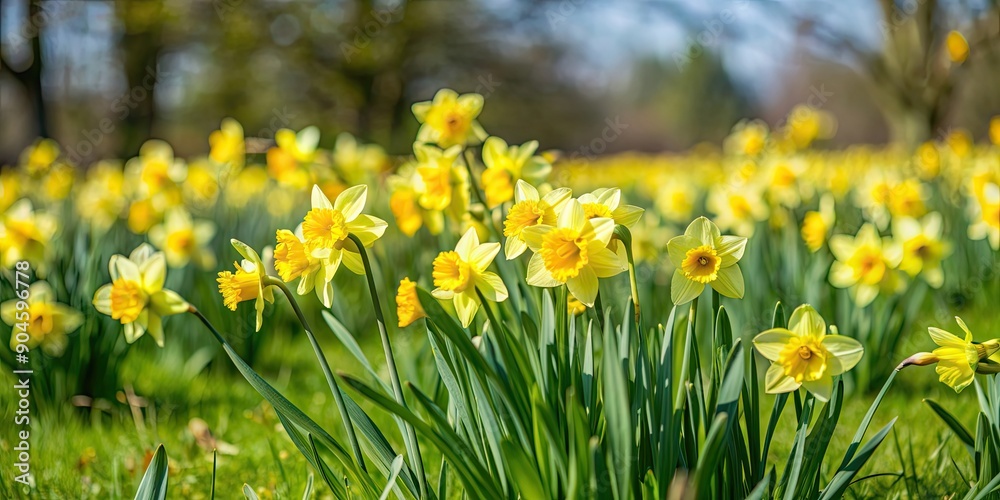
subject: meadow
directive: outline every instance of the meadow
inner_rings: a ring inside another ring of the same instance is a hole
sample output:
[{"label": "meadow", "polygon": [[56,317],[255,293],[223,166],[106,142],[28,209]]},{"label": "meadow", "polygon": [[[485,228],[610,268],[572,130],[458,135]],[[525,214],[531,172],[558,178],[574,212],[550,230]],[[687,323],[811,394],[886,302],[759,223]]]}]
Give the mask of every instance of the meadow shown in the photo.
[{"label": "meadow", "polygon": [[[233,498],[920,498],[1000,498],[1000,357],[996,305],[1000,303],[1000,116],[991,121],[990,141],[977,143],[960,128],[913,148],[898,144],[820,150],[813,143],[835,132],[832,116],[803,104],[774,130],[759,120],[742,120],[722,144],[704,144],[683,153],[589,157],[542,149],[536,141],[511,145],[480,127],[484,98],[445,89],[411,109],[420,126],[410,157],[394,157],[349,135],[321,139],[318,128],[282,129],[265,148],[230,118],[208,137],[205,156],[178,158],[168,143],[150,139],[133,159],[101,161],[82,171],[51,140],[40,139],[0,173],[2,301],[0,381],[8,389],[21,380],[15,370],[31,370],[29,397],[3,388],[1,444],[1,498]],[[22,440],[30,444],[30,475],[14,467]],[[27,401],[30,422],[17,420],[22,399]]]}]

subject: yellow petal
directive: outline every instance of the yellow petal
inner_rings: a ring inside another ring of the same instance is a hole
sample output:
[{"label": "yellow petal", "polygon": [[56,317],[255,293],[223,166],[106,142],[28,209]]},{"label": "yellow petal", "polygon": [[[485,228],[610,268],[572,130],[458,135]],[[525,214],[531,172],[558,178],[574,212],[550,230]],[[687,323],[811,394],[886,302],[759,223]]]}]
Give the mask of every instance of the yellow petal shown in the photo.
[{"label": "yellow petal", "polygon": [[346,222],[352,221],[360,215],[364,208],[366,203],[368,188],[366,185],[357,185],[349,188],[340,193],[337,197],[333,206],[334,209],[339,210],[343,215]]},{"label": "yellow petal", "polygon": [[789,320],[789,330],[799,335],[806,335],[823,336],[826,332],[826,323],[820,314],[810,305],[805,304],[796,308],[793,312]]},{"label": "yellow petal", "polygon": [[474,319],[479,307],[478,299],[467,293],[456,293],[453,298],[454,307],[463,327],[468,327]]},{"label": "yellow petal", "polygon": [[864,349],[858,341],[852,338],[841,335],[827,335],[821,340],[822,344],[833,357],[837,360],[837,364],[831,364],[830,375],[834,376],[850,370],[862,359],[864,353]]},{"label": "yellow petal", "polygon": [[776,361],[779,357],[781,352],[785,347],[791,338],[795,336],[791,331],[783,328],[775,328],[763,332],[757,335],[753,340],[753,344],[757,351],[766,358],[772,361]]},{"label": "yellow petal", "polygon": [[566,283],[569,290],[579,301],[588,307],[593,307],[595,301],[598,293],[599,287],[598,277],[594,271],[590,266],[585,266],[580,270],[578,275],[568,279]]},{"label": "yellow petal", "polygon": [[475,281],[476,286],[481,292],[486,299],[495,302],[503,302],[508,296],[508,291],[501,278],[496,273],[488,272],[476,276]]},{"label": "yellow petal", "polygon": [[687,279],[679,269],[676,269],[671,280],[671,296],[672,302],[676,305],[682,305],[687,303],[700,296],[704,288],[704,284]]},{"label": "yellow petal", "polygon": [[711,287],[724,296],[732,298],[743,298],[745,291],[745,286],[743,276],[739,266],[733,266],[720,268],[717,274],[717,279],[711,282]]},{"label": "yellow petal", "polygon": [[801,384],[795,381],[794,378],[785,375],[783,367],[777,364],[772,364],[766,372],[765,381],[765,389],[768,394],[778,394],[790,392],[796,390]]}]

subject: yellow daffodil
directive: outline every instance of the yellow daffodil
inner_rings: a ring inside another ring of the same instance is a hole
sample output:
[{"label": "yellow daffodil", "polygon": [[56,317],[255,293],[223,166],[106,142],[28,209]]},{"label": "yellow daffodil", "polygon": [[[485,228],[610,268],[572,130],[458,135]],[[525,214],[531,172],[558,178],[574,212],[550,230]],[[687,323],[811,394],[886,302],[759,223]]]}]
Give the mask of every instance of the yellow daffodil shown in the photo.
[{"label": "yellow daffodil", "polygon": [[613,234],[615,223],[611,218],[600,217],[589,220],[581,202],[570,199],[558,215],[556,226],[541,224],[524,228],[521,232],[522,239],[534,253],[529,261],[527,273],[527,284],[541,287],[553,287],[565,284],[569,290],[580,302],[589,307],[593,307],[599,288],[598,278],[612,277],[625,270],[624,264],[617,254],[607,248]]},{"label": "yellow daffodil", "polygon": [[318,128],[310,126],[303,129],[297,133],[289,129],[280,129],[275,134],[276,146],[267,150],[267,167],[269,175],[280,183],[298,188],[304,188],[310,183],[310,177],[306,167],[316,159],[320,134]]},{"label": "yellow daffodil", "polygon": [[994,250],[1000,250],[1000,185],[990,183],[983,186],[983,195],[974,199],[972,205],[972,223],[968,229],[968,235],[970,239],[975,240],[987,239]]},{"label": "yellow daffodil", "polygon": [[20,158],[21,165],[29,175],[35,176],[39,176],[47,174],[50,168],[60,156],[60,149],[58,143],[51,139],[45,139],[39,139],[33,144],[24,150]]},{"label": "yellow daffodil", "polygon": [[464,170],[457,161],[462,150],[460,146],[453,146],[445,150],[425,144],[414,143],[414,153],[417,161],[416,170],[420,180],[420,192],[419,203],[424,209],[442,211],[448,209],[455,201],[464,202],[462,213],[467,202],[467,195],[465,187],[467,177]]},{"label": "yellow daffodil", "polygon": [[36,266],[40,265],[44,260],[46,248],[58,229],[57,219],[51,215],[33,210],[31,202],[27,199],[21,199],[13,204],[0,218],[0,268],[8,269],[21,260],[27,260]]},{"label": "yellow daffodil", "polygon": [[100,287],[94,295],[93,304],[98,311],[120,321],[124,328],[124,334],[127,342],[132,343],[148,332],[161,348],[164,342],[162,317],[186,312],[189,306],[177,293],[163,288],[166,272],[166,260],[162,252],[156,252],[152,246],[143,243],[132,252],[129,257],[116,254],[110,259],[109,268],[112,283]]},{"label": "yellow daffodil", "polygon": [[844,235],[834,235],[830,240],[830,248],[836,260],[831,267],[829,278],[831,284],[839,288],[852,288],[853,298],[858,307],[864,307],[871,303],[880,292],[894,293],[902,285],[895,272],[902,259],[902,252],[900,246],[889,239],[880,238],[874,226],[870,224],[864,224],[855,237]]},{"label": "yellow daffodil", "polygon": [[380,172],[389,164],[389,159],[382,148],[377,145],[363,145],[355,137],[348,133],[342,133],[337,136],[334,149],[332,153],[334,162],[339,172],[343,174],[347,181],[356,184],[368,181],[371,176]]},{"label": "yellow daffodil", "polygon": [[612,218],[616,225],[621,225],[631,228],[639,221],[644,211],[643,209],[635,206],[621,204],[621,190],[617,188],[602,188],[582,195],[577,199],[584,209],[585,215],[588,219],[599,218]]},{"label": "yellow daffodil", "polygon": [[757,351],[772,362],[766,373],[765,392],[773,394],[787,393],[804,387],[820,401],[828,401],[833,392],[833,377],[852,369],[862,358],[864,350],[860,343],[851,337],[826,333],[826,322],[811,305],[802,305],[795,309],[789,321],[789,328],[774,328],[761,333],[754,338],[753,343]]},{"label": "yellow daffodil", "polygon": [[768,126],[761,121],[755,120],[753,121],[742,121],[734,126],[733,130],[729,136],[725,139],[725,147],[726,151],[732,154],[737,154],[749,156],[758,156],[763,150],[767,143],[768,133]]},{"label": "yellow daffodil", "polygon": [[939,380],[959,393],[973,382],[976,373],[980,370],[980,366],[989,365],[992,369],[993,357],[1000,353],[1000,339],[993,339],[980,343],[974,342],[972,333],[961,318],[955,317],[956,321],[965,334],[964,339],[944,330],[934,327],[929,327],[928,332],[931,338],[939,347],[930,353],[925,352],[917,353],[903,361],[897,368],[898,369],[911,365],[927,365],[937,363],[936,370],[939,376]]},{"label": "yellow daffodil", "polygon": [[[783,156],[769,160],[763,172],[767,188],[767,197],[773,206],[781,206],[795,209],[802,203],[803,193],[808,184],[800,181],[807,171],[807,166],[801,158]],[[811,192],[806,194],[811,196]]]},{"label": "yellow daffodil", "polygon": [[834,199],[828,192],[820,200],[820,210],[807,212],[804,218],[801,229],[801,235],[806,244],[807,248],[814,253],[818,251],[827,242],[827,237],[835,222]]},{"label": "yellow daffodil", "polygon": [[267,275],[265,266],[261,259],[256,251],[241,241],[234,239],[230,242],[243,258],[241,263],[234,262],[235,272],[225,271],[219,272],[217,280],[220,293],[223,297],[224,305],[234,312],[241,301],[255,300],[256,320],[256,331],[259,331],[262,325],[262,317],[265,301],[273,303],[274,299],[272,287],[266,284]]},{"label": "yellow daffodil", "polygon": [[757,222],[767,220],[770,215],[770,211],[759,186],[751,183],[743,183],[734,185],[712,187],[706,202],[706,207],[713,216],[716,224],[722,229],[731,231],[740,236],[749,237],[753,235]]},{"label": "yellow daffodil", "polygon": [[514,198],[515,183],[519,180],[523,179],[531,184],[541,183],[551,171],[551,164],[541,156],[534,155],[538,145],[538,141],[531,141],[519,146],[508,146],[504,140],[498,137],[489,137],[484,144],[482,155],[486,168],[482,175],[482,183],[488,208],[493,208]]},{"label": "yellow daffodil", "polygon": [[688,226],[684,234],[673,238],[667,244],[668,255],[675,268],[671,284],[671,298],[674,304],[679,305],[687,303],[701,295],[705,285],[709,285],[722,295],[733,298],[742,298],[744,294],[744,281],[742,273],[737,264],[744,254],[747,238],[728,235],[722,236],[718,227],[706,217],[699,217]]},{"label": "yellow daffodil", "polygon": [[484,102],[483,96],[474,93],[459,95],[451,89],[442,89],[437,92],[432,100],[413,104],[412,111],[417,120],[422,124],[416,137],[419,142],[434,143],[443,148],[479,144],[488,136],[476,120],[482,109]]},{"label": "yellow daffodil", "polygon": [[267,188],[269,179],[267,170],[260,166],[256,165],[251,165],[240,172],[225,185],[225,200],[227,205],[232,208],[241,209],[245,207],[251,199],[258,197]]},{"label": "yellow daffodil", "polygon": [[500,250],[500,244],[495,242],[480,244],[479,238],[474,229],[468,229],[457,244],[454,251],[441,252],[433,261],[433,280],[436,288],[431,292],[433,296],[442,300],[452,300],[456,311],[464,328],[471,324],[480,305],[477,289],[488,301],[503,302],[509,296],[506,287],[497,274],[486,270]]},{"label": "yellow daffodil", "polygon": [[[11,327],[20,325],[12,331],[23,331],[29,336],[25,344],[30,350],[38,346],[48,355],[60,357],[68,343],[67,335],[77,329],[83,322],[83,315],[78,311],[56,301],[54,293],[45,281],[36,281],[29,286],[28,291],[27,308],[19,311],[17,307],[18,300],[11,300],[0,304],[0,318]],[[12,332],[10,341],[12,351],[21,341]]]},{"label": "yellow daffodil", "polygon": [[221,190],[220,179],[225,176],[228,180],[228,175],[220,171],[220,167],[204,159],[200,159],[191,163],[188,169],[187,177],[182,187],[185,200],[192,206],[204,209],[209,209],[214,206]]},{"label": "yellow daffodil", "polygon": [[161,140],[148,140],[141,146],[138,157],[130,159],[126,164],[125,170],[130,182],[140,188],[138,195],[144,198],[157,198],[158,209],[164,210],[169,206],[175,205],[181,201],[179,185],[186,178],[187,168],[184,161],[174,156],[173,150],[169,144]]},{"label": "yellow daffodil", "polygon": [[505,237],[504,249],[505,255],[508,260],[518,257],[528,248],[524,240],[522,232],[527,228],[541,224],[552,226],[557,224],[557,216],[571,197],[571,190],[567,188],[554,189],[541,198],[536,188],[523,180],[516,182],[514,198],[515,202],[508,211],[504,224],[503,232]]},{"label": "yellow daffodil", "polygon": [[672,222],[682,223],[691,220],[697,198],[697,191],[692,183],[677,177],[672,177],[664,181],[656,183],[657,191],[654,203],[660,214],[666,219]]},{"label": "yellow daffodil", "polygon": [[88,170],[86,179],[76,194],[76,208],[81,217],[100,232],[104,232],[114,224],[122,215],[127,203],[125,196],[124,176],[120,165],[108,162],[100,162]]},{"label": "yellow daffodil", "polygon": [[[297,288],[298,295],[304,295],[314,290],[321,302],[332,305],[332,284],[333,274],[327,274],[336,272],[337,267],[329,264],[329,261],[314,257],[311,251],[307,248],[302,235],[301,224],[294,232],[287,230],[278,230],[276,236],[277,244],[274,250],[274,268],[283,281],[290,282],[300,278]],[[322,286],[316,287],[317,281]]]},{"label": "yellow daffodil", "polygon": [[970,47],[964,36],[959,31],[950,31],[947,36],[945,41],[945,45],[949,59],[956,64],[961,64],[968,58]]},{"label": "yellow daffodil", "polygon": [[200,220],[195,221],[185,209],[178,207],[168,211],[163,223],[150,228],[148,235],[152,244],[164,252],[169,267],[178,268],[183,267],[193,260],[196,265],[204,270],[216,267],[216,258],[209,245],[216,232],[216,226],[212,221]]},{"label": "yellow daffodil", "polygon": [[382,236],[387,226],[385,221],[362,213],[367,200],[367,186],[359,185],[347,189],[338,195],[333,204],[317,185],[312,188],[312,209],[305,215],[301,229],[302,238],[311,257],[320,260],[322,268],[316,276],[315,286],[319,297],[326,307],[331,307],[333,295],[332,280],[341,263],[357,274],[365,273],[359,250],[352,241],[347,238],[350,233],[356,235],[365,247],[369,247]]},{"label": "yellow daffodil", "polygon": [[2,169],[0,172],[0,210],[6,211],[10,207],[20,198],[25,183],[22,179],[23,175],[18,169]]},{"label": "yellow daffodil", "polygon": [[892,224],[894,238],[902,245],[902,258],[898,268],[912,277],[922,275],[929,285],[937,289],[943,284],[944,276],[941,266],[941,261],[951,253],[951,244],[942,240],[943,224],[941,215],[936,212],[932,212],[919,221],[913,218],[903,217],[893,219]]},{"label": "yellow daffodil", "polygon": [[51,202],[61,201],[67,197],[71,192],[76,180],[76,169],[66,163],[56,162],[41,179],[40,192],[44,200]]},{"label": "yellow daffodil", "polygon": [[423,309],[416,292],[416,284],[407,278],[403,278],[400,282],[396,296],[398,325],[401,328],[408,326],[417,320],[426,317],[426,313]]},{"label": "yellow daffodil", "polygon": [[209,157],[213,161],[220,164],[227,164],[237,170],[243,167],[245,160],[245,144],[243,127],[236,119],[226,118],[222,121],[220,129],[212,132],[209,137],[210,152]]}]

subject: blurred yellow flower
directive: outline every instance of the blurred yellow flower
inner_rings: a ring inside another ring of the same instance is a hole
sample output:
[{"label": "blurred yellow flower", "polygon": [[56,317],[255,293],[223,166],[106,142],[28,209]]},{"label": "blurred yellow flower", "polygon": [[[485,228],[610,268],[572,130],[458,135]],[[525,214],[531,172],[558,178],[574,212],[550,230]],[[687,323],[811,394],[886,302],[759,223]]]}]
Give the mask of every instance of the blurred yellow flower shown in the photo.
[{"label": "blurred yellow flower", "polygon": [[436,144],[442,148],[479,144],[488,136],[476,120],[482,110],[484,99],[480,94],[468,94],[458,95],[454,90],[442,89],[437,92],[432,100],[413,104],[412,111],[418,122],[422,124],[418,132],[417,141]]},{"label": "blurred yellow flower", "polygon": [[759,187],[753,184],[737,184],[739,185],[719,186],[713,187],[709,193],[705,208],[714,216],[715,223],[719,228],[731,231],[741,236],[748,237],[754,235],[756,223],[768,219],[770,212]]},{"label": "blurred yellow flower", "polygon": [[500,249],[500,244],[495,242],[480,244],[479,238],[474,229],[468,229],[457,244],[455,250],[441,252],[433,261],[433,279],[435,287],[431,295],[441,300],[452,300],[456,311],[464,328],[471,324],[480,305],[477,289],[488,301],[503,302],[509,296],[506,287],[497,274],[486,270],[492,262]]},{"label": "blurred yellow flower", "polygon": [[1000,185],[990,183],[983,186],[983,196],[973,199],[971,223],[968,229],[968,235],[970,239],[975,240],[987,239],[994,250],[1000,250]]},{"label": "blurred yellow flower", "polygon": [[30,200],[25,198],[18,201],[5,211],[0,220],[0,268],[7,269],[11,267],[20,260],[29,260],[35,267],[44,262],[46,248],[58,229],[57,219],[51,215],[33,210]]},{"label": "blurred yellow flower", "polygon": [[99,288],[94,295],[93,304],[98,311],[120,321],[124,328],[124,334],[127,342],[133,343],[147,331],[161,348],[164,342],[162,317],[186,312],[190,306],[177,293],[163,288],[166,272],[166,261],[163,253],[155,251],[152,246],[143,243],[132,252],[129,257],[117,254],[109,260],[109,269],[112,282]]},{"label": "blurred yellow flower", "polygon": [[429,210],[445,210],[452,204],[455,191],[464,188],[464,170],[458,165],[457,160],[462,151],[460,146],[453,146],[445,150],[425,144],[414,143],[414,151],[417,162],[416,170],[419,175],[421,183],[419,202],[422,207]]},{"label": "blurred yellow flower", "polygon": [[989,137],[991,142],[995,145],[1000,146],[1000,115],[991,118],[989,126]]},{"label": "blurred yellow flower", "polygon": [[380,172],[389,164],[389,159],[382,148],[375,144],[367,145],[362,144],[353,136],[346,132],[338,135],[332,152],[334,163],[348,182],[356,184],[369,181],[371,176]]},{"label": "blurred yellow flower", "polygon": [[519,256],[528,248],[522,233],[526,228],[541,224],[552,226],[557,223],[557,217],[571,197],[571,191],[567,188],[561,188],[550,191],[544,197],[540,197],[536,188],[523,180],[519,180],[516,185],[514,198],[515,202],[508,211],[504,224],[503,232],[505,237],[504,250],[506,258],[510,260]]},{"label": "blurred yellow flower", "polygon": [[528,263],[527,280],[528,285],[543,287],[554,287],[565,284],[571,294],[588,307],[593,307],[599,288],[598,278],[612,277],[625,270],[624,264],[618,256],[607,247],[613,234],[615,223],[611,218],[601,217],[588,219],[581,202],[570,199],[558,215],[556,227],[540,224],[524,228],[521,232],[522,239],[534,253]]},{"label": "blurred yellow flower", "polygon": [[230,118],[226,118],[222,121],[220,129],[212,132],[209,137],[210,152],[209,156],[214,161],[221,164],[227,164],[238,170],[243,167],[245,160],[245,152],[244,131],[242,126],[237,120]]},{"label": "blurred yellow flower", "polygon": [[27,173],[32,176],[41,176],[48,173],[49,169],[58,158],[60,154],[60,149],[58,143],[51,139],[45,138],[36,140],[34,143],[23,151],[20,158],[20,163]]},{"label": "blurred yellow flower", "polygon": [[100,232],[104,232],[113,225],[115,221],[122,217],[127,201],[124,188],[124,176],[120,165],[109,162],[100,162],[88,170],[86,179],[76,193],[76,208],[78,214]]},{"label": "blurred yellow flower", "polygon": [[[25,343],[30,350],[38,346],[49,356],[61,356],[68,343],[67,335],[77,329],[83,322],[83,315],[78,311],[55,301],[54,293],[45,281],[36,281],[28,287],[27,309],[18,310],[17,305],[19,300],[11,300],[0,304],[0,318],[13,328],[16,324],[21,325],[15,330],[24,331],[29,337]],[[12,331],[10,342],[12,351],[21,342]]]},{"label": "blurred yellow flower", "polygon": [[736,124],[730,134],[725,140],[725,148],[728,153],[733,154],[744,155],[753,157],[759,155],[764,149],[767,143],[768,135],[768,128],[766,124],[758,120],[749,121],[745,120]]},{"label": "blurred yellow flower", "polygon": [[701,295],[707,283],[720,294],[733,298],[742,298],[744,294],[744,281],[742,273],[737,264],[744,254],[747,238],[727,235],[722,236],[718,227],[706,217],[699,217],[688,226],[684,234],[673,238],[668,243],[667,248],[669,257],[675,268],[671,284],[671,299],[676,306],[687,303]]},{"label": "blurred yellow flower", "polygon": [[168,211],[164,222],[150,228],[148,235],[152,244],[164,252],[167,263],[170,267],[178,268],[183,267],[193,260],[196,265],[204,270],[216,267],[216,258],[209,245],[216,232],[216,227],[213,222],[206,220],[193,220],[189,213],[181,206]]},{"label": "blurred yellow flower", "polygon": [[968,57],[970,48],[964,36],[959,31],[950,31],[946,37],[945,44],[948,56],[951,61],[958,64],[963,63]]},{"label": "blurred yellow flower", "polygon": [[275,134],[276,146],[267,150],[267,167],[269,175],[280,183],[299,188],[305,188],[311,181],[309,173],[306,169],[316,158],[320,134],[318,128],[310,126],[303,129],[297,133],[289,129],[280,129]]},{"label": "blurred yellow flower", "polygon": [[828,193],[821,197],[819,211],[808,211],[804,217],[801,229],[801,235],[808,249],[812,252],[817,252],[827,242],[827,237],[835,222],[835,213],[833,197]]},{"label": "blurred yellow flower", "polygon": [[943,284],[944,276],[941,266],[941,261],[951,253],[951,244],[942,240],[943,228],[943,221],[941,215],[936,212],[932,212],[919,221],[908,217],[895,218],[892,222],[893,236],[902,246],[902,258],[898,268],[912,277],[922,275],[929,285],[937,289]]},{"label": "blurred yellow flower", "polygon": [[515,183],[519,180],[523,179],[531,184],[540,184],[551,171],[551,164],[542,157],[534,155],[538,145],[538,141],[531,141],[519,146],[508,146],[504,140],[496,136],[487,138],[484,144],[482,154],[486,169],[482,175],[482,182],[488,208],[493,208],[514,198]]},{"label": "blurred yellow flower", "polygon": [[220,293],[223,297],[225,306],[234,312],[241,301],[255,300],[256,320],[256,331],[259,331],[262,325],[262,317],[265,301],[274,302],[272,287],[265,283],[267,276],[264,264],[256,251],[241,241],[234,239],[230,241],[233,246],[243,258],[242,264],[234,262],[235,272],[225,271],[219,272],[217,280]]},{"label": "blurred yellow flower", "polygon": [[826,322],[811,305],[802,305],[795,309],[789,321],[789,328],[774,328],[758,334],[752,342],[759,353],[772,362],[766,373],[765,389],[768,394],[788,393],[803,386],[819,400],[825,402],[829,400],[833,391],[833,377],[852,369],[862,358],[864,350],[860,343],[851,337],[826,333]]},{"label": "blurred yellow flower", "polygon": [[829,242],[832,253],[837,260],[832,264],[829,277],[830,283],[839,288],[851,287],[855,303],[860,307],[864,307],[872,302],[882,289],[890,294],[895,292],[901,284],[894,272],[902,260],[901,246],[887,238],[882,239],[873,225],[864,224],[855,237],[844,235],[834,235]]},{"label": "blurred yellow flower", "polygon": [[672,176],[665,180],[654,184],[657,188],[654,203],[660,214],[669,221],[681,223],[691,220],[697,198],[697,189],[692,183],[678,176]]},{"label": "blurred yellow flower", "polygon": [[416,292],[416,283],[415,283],[404,277],[400,282],[396,296],[398,325],[401,328],[408,326],[417,320],[426,317],[426,313],[423,309]]}]

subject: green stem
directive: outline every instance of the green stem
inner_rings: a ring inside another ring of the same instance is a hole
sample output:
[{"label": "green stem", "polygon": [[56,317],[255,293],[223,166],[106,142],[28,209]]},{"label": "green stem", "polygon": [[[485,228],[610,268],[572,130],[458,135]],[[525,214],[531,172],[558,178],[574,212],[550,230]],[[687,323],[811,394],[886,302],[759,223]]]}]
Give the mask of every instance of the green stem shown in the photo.
[{"label": "green stem", "polygon": [[[380,302],[369,258],[362,242],[355,234],[349,232],[348,236],[357,247],[362,260],[379,331],[396,402],[405,408],[407,407],[402,390]],[[405,423],[405,436],[411,456],[411,465],[416,473],[418,479],[421,498],[427,498],[427,485],[419,447],[413,426],[409,423]]]},{"label": "green stem", "polygon": [[605,329],[605,312],[600,292],[598,290],[595,300],[594,306],[594,310],[598,318],[598,320],[602,333]]},{"label": "green stem", "polygon": [[624,246],[626,254],[628,271],[630,280],[631,292],[634,309],[635,320],[637,327],[641,328],[641,313],[638,290],[638,284],[632,248],[632,239],[631,234],[627,227],[619,224],[615,226],[614,232],[620,241]]},{"label": "green stem", "polygon": [[278,287],[286,296],[304,330],[318,360],[327,382],[334,397],[336,404],[344,422],[345,429],[354,455],[362,470],[367,471],[365,463],[350,415],[347,409],[343,394],[333,374],[326,358],[313,332],[293,295],[285,283],[269,276],[265,281],[265,286],[273,285]]}]

